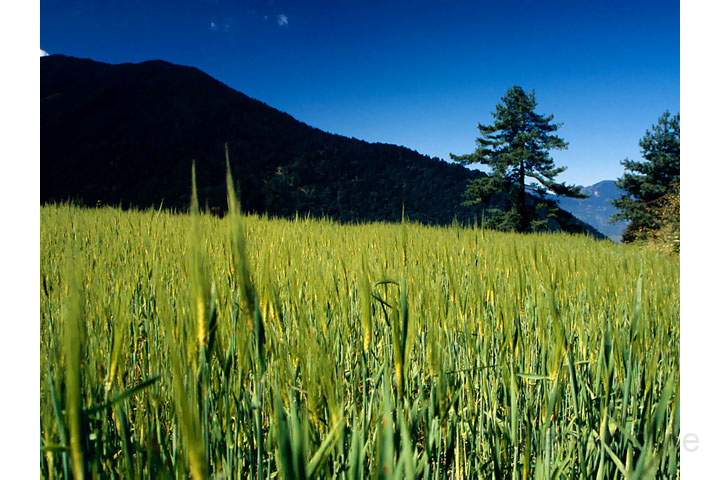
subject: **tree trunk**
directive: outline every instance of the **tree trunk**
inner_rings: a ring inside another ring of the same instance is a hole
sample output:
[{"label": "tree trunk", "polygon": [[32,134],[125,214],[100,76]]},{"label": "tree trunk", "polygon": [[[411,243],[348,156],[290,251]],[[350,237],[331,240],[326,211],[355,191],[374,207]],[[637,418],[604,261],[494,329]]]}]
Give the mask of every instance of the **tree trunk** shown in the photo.
[{"label": "tree trunk", "polygon": [[519,232],[526,232],[529,228],[529,220],[526,205],[525,175],[525,168],[524,161],[520,162],[519,178],[518,195],[516,207],[518,213],[520,217],[519,228]]}]

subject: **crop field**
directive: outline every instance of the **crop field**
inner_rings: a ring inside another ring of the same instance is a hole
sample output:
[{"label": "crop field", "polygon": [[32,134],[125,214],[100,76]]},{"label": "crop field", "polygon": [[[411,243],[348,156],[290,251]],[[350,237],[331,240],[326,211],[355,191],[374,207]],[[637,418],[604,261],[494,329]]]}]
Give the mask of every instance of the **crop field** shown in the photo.
[{"label": "crop field", "polygon": [[374,478],[675,478],[679,476],[679,258],[636,247],[564,234],[509,234],[468,227],[429,227],[411,223],[343,225],[324,220],[282,220],[240,215],[230,188],[230,214],[221,218],[198,212],[197,201],[189,214],[51,205],[41,208],[41,446],[41,471],[44,478],[326,478],[349,479]]}]

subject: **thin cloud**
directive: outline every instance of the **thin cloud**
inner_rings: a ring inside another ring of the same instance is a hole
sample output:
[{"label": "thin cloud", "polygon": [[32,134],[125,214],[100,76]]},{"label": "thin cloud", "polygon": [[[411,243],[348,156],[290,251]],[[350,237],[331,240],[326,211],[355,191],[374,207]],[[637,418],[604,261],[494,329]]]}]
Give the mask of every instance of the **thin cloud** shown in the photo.
[{"label": "thin cloud", "polygon": [[284,26],[288,25],[289,21],[287,15],[283,14],[279,14],[277,17],[277,24],[280,26]]},{"label": "thin cloud", "polygon": [[232,17],[228,17],[219,21],[211,20],[209,23],[209,29],[214,32],[229,32],[231,28]]}]

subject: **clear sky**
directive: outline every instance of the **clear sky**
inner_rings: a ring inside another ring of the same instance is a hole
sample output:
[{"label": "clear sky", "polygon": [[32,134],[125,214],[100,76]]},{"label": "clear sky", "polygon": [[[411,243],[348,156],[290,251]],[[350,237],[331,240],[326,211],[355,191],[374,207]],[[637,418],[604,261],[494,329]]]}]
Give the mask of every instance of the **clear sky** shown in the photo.
[{"label": "clear sky", "polygon": [[560,179],[584,185],[620,176],[623,157],[639,158],[638,139],[664,110],[679,112],[679,2],[663,0],[602,1],[598,0],[392,1],[354,0],[315,1],[183,0],[41,0],[41,47],[46,51],[96,59],[114,63],[160,59],[198,67],[227,84],[323,130],[364,139],[404,145],[425,154],[447,159],[449,153],[467,153],[473,149],[477,122],[487,123],[498,99],[513,84],[536,90],[540,113],[553,113],[564,125],[559,132],[570,143],[569,150],[555,154],[556,162],[569,167]]}]

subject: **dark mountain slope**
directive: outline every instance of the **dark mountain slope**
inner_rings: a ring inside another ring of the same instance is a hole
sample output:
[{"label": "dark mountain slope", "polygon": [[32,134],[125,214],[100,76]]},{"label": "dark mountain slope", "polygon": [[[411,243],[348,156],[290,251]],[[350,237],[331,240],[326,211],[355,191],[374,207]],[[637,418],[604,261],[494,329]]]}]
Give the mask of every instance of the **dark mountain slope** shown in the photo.
[{"label": "dark mountain slope", "polygon": [[427,222],[445,222],[468,213],[457,208],[467,179],[477,174],[459,166],[446,164],[400,146],[369,143],[320,131],[220,83],[199,70],[158,61],[115,65],[55,55],[41,60],[41,201],[71,198],[85,204],[106,203],[145,207],[159,204],[184,209],[188,205],[191,161],[196,160],[201,201],[215,208],[225,204],[223,143],[229,142],[233,171],[240,184],[245,209],[282,215],[295,213],[325,214],[344,220],[367,219],[398,219],[404,201],[407,215]]},{"label": "dark mountain slope", "polygon": [[[58,55],[41,58],[41,202],[72,200],[86,205],[107,204],[142,207],[163,205],[184,210],[189,204],[191,163],[196,162],[200,203],[221,211],[226,205],[224,142],[229,142],[231,170],[240,185],[242,205],[247,210],[285,216],[295,214],[327,215],[340,220],[399,220],[403,205],[408,218],[430,223],[448,223],[455,217],[468,221],[478,212],[460,206],[467,180],[482,174],[426,156],[401,146],[368,142],[323,132],[221,83],[197,69],[158,61],[114,65]],[[587,226],[563,212],[558,226],[571,231],[588,231]]]}]

